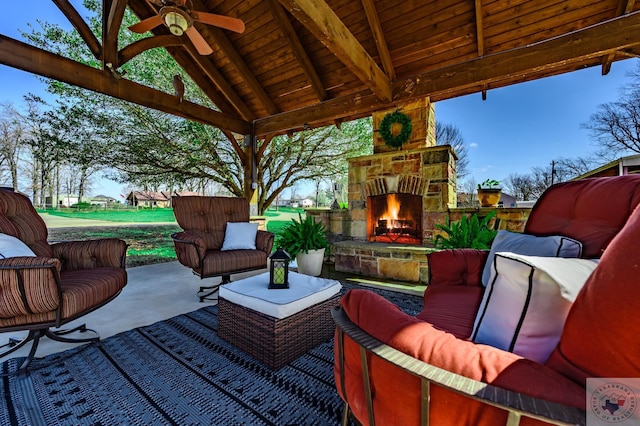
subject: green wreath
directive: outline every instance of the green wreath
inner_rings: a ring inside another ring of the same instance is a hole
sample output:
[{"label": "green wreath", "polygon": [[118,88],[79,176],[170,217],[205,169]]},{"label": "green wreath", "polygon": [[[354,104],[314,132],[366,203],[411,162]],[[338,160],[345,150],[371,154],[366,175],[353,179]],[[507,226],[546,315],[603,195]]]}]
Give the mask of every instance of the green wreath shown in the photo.
[{"label": "green wreath", "polygon": [[[409,116],[399,111],[395,111],[384,116],[379,126],[378,130],[386,145],[393,147],[400,147],[404,143],[408,141],[412,131],[412,124]],[[401,132],[396,136],[393,135],[391,128],[394,123],[402,124]]]}]

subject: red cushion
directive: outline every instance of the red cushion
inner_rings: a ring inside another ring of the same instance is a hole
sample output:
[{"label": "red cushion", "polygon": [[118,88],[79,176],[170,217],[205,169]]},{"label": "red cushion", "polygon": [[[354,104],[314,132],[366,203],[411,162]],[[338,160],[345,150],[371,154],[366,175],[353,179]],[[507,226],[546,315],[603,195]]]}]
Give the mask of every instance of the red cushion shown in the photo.
[{"label": "red cushion", "polygon": [[453,250],[444,250],[428,253],[429,281],[430,285],[461,285],[480,286],[484,267],[489,251],[487,250],[463,249],[457,249]]},{"label": "red cushion", "polygon": [[637,326],[640,316],[640,298],[638,294],[640,283],[640,251],[638,247],[640,239],[640,208],[636,208],[621,232],[614,239],[604,253],[597,267],[587,281],[575,301],[568,315],[560,342],[547,363],[548,366],[573,379],[583,385],[587,377],[640,377],[640,333]]},{"label": "red cushion", "polygon": [[[346,313],[354,323],[379,340],[401,351],[431,364],[473,379],[545,399],[584,408],[585,400],[584,389],[544,366],[492,347],[458,339],[451,334],[436,329],[430,324],[404,313],[397,307],[382,297],[372,292],[363,290],[351,290],[343,297],[341,303]],[[406,425],[419,424],[420,381],[386,362],[372,355],[370,367],[374,398],[375,421],[379,424],[399,424]],[[431,422],[440,425],[458,425],[463,424],[492,425],[505,421],[505,414],[501,411],[478,403],[438,387],[434,387],[431,396]],[[348,337],[345,341],[345,354],[348,374],[345,381],[347,400],[356,417],[363,423],[368,423],[358,348]],[[343,396],[336,362],[335,376],[338,390]]]},{"label": "red cushion", "polygon": [[631,213],[640,202],[640,175],[627,175],[617,177],[595,178],[557,184],[550,188],[543,194],[535,205],[526,224],[524,232],[535,235],[562,235],[576,239],[583,244],[583,258],[600,257],[603,251],[624,224]]},{"label": "red cushion", "polygon": [[431,323],[434,327],[448,332],[459,338],[464,339],[469,338],[472,332],[475,319],[484,291],[484,287],[470,286],[436,286],[428,285],[424,295],[424,303],[423,310],[416,316],[421,320]]}]

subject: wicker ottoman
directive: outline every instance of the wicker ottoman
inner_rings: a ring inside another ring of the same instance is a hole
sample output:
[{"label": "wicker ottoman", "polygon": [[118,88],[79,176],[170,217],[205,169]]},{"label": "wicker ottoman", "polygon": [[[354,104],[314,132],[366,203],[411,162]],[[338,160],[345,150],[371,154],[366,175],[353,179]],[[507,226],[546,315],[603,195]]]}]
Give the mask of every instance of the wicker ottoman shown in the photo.
[{"label": "wicker ottoman", "polygon": [[221,286],[218,304],[218,336],[246,352],[272,369],[278,369],[315,347],[333,337],[335,326],[329,311],[339,304],[341,286],[339,282],[289,272],[290,289],[267,290],[269,273],[259,275]]}]

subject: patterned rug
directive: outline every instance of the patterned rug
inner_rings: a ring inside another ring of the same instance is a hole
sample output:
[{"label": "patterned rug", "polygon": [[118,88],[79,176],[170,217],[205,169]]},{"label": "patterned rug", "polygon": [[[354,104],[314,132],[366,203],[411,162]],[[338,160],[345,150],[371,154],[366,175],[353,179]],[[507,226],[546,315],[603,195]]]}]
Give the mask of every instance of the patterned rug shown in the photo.
[{"label": "patterned rug", "polygon": [[[333,341],[324,343],[277,371],[273,371],[243,352],[217,337],[217,306],[209,306],[196,311],[110,337],[97,344],[88,345],[34,361],[34,366],[53,361],[50,365],[32,371],[28,377],[5,377],[1,378],[0,425],[276,425],[338,425],[343,404],[336,392],[333,377]],[[384,290],[374,290],[400,306],[409,314],[416,314],[422,307],[422,298]],[[1,364],[1,374],[17,370],[22,359],[13,359]],[[354,286],[345,283],[343,291]]]}]

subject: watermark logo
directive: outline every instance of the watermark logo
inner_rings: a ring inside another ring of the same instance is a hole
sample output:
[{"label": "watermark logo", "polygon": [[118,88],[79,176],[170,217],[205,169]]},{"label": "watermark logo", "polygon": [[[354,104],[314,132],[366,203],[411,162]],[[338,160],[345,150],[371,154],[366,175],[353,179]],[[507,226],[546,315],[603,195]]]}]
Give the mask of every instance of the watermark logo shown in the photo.
[{"label": "watermark logo", "polygon": [[638,409],[638,397],[640,394],[640,379],[630,378],[591,378],[587,380],[587,426],[618,424],[617,425],[640,425],[640,413]]}]

